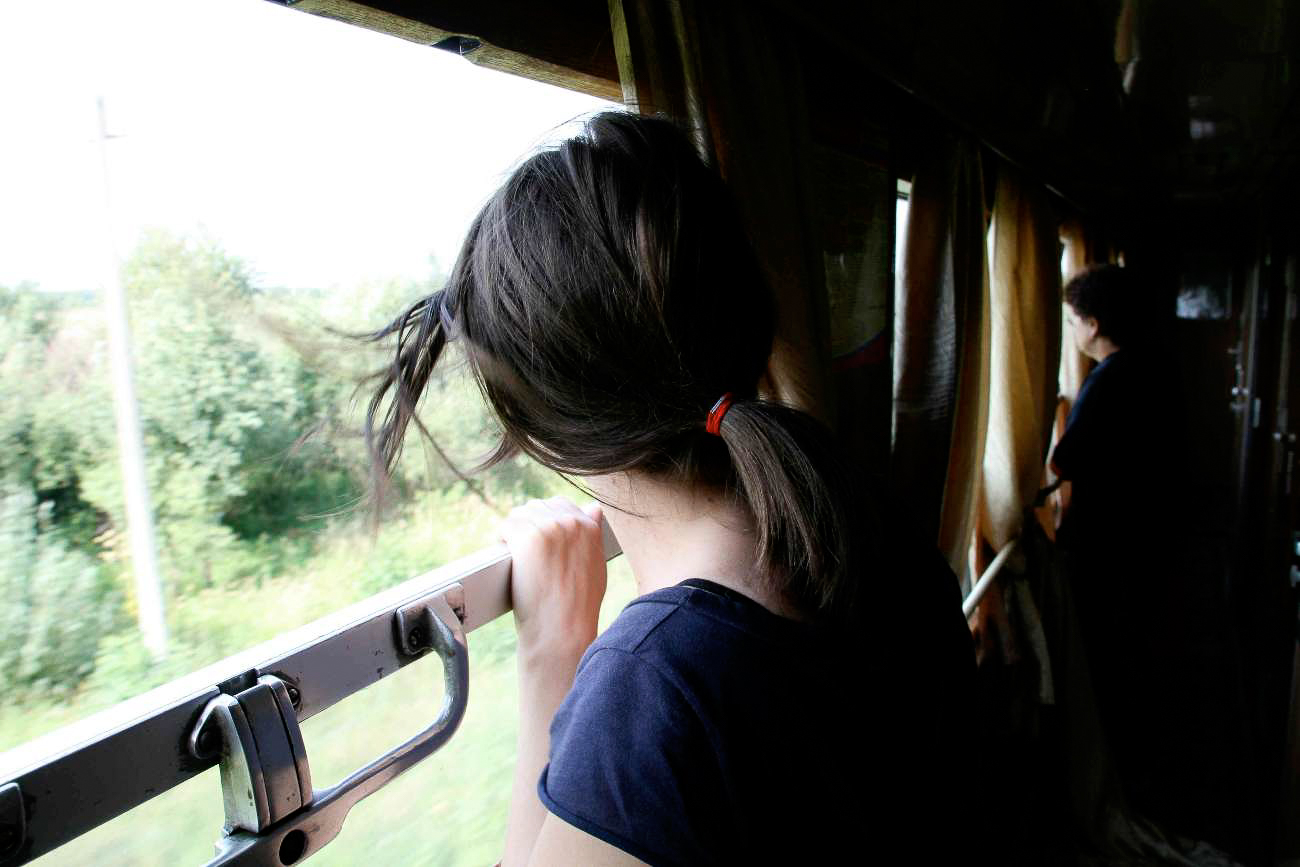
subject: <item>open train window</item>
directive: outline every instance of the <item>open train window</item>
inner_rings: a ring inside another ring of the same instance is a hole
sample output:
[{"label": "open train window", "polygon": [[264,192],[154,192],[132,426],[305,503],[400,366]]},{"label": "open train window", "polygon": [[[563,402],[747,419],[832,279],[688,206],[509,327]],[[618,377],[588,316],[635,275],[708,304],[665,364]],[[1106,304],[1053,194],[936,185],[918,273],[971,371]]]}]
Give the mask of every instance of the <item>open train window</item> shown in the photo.
[{"label": "open train window", "polygon": [[[349,399],[356,376],[376,359],[326,331],[374,328],[438,284],[474,211],[519,157],[604,101],[476,66],[457,56],[258,1],[129,0],[111,5],[79,4],[70,29],[67,7],[25,6],[0,33],[0,74],[30,84],[0,94],[9,132],[0,143],[0,237],[0,390],[0,691],[0,752],[32,739],[490,543],[498,517],[516,500],[568,490],[562,481],[521,459],[471,487],[413,445],[399,471],[400,502],[375,539],[359,503],[364,460]],[[500,622],[475,635],[476,705],[450,748],[359,808],[384,821],[352,821],[319,863],[489,863],[499,853],[514,745],[512,630]],[[207,859],[223,817],[215,772],[209,772],[48,855],[41,863],[198,863]],[[304,725],[319,781],[331,782],[412,732],[436,714],[438,676],[414,666]],[[146,641],[137,616],[142,607],[116,425],[103,286],[123,286],[129,314],[134,400],[165,628]],[[437,384],[425,418],[449,452],[470,464],[492,440],[487,416],[471,383],[450,376]],[[615,570],[607,605],[615,611],[632,593]]]}]

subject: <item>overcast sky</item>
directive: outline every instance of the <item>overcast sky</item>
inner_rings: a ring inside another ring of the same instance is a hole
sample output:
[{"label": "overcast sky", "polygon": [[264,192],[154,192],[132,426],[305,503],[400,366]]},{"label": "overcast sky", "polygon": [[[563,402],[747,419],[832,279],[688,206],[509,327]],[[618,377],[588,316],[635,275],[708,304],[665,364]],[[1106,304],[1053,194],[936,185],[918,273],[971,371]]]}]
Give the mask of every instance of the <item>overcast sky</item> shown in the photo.
[{"label": "overcast sky", "polygon": [[95,99],[105,97],[112,140],[109,144],[116,246],[126,254],[146,226],[207,233],[252,264],[260,286],[345,286],[360,280],[429,276],[431,255],[448,265],[472,214],[512,165],[567,120],[603,106],[597,99],[479,68],[457,56],[257,0],[65,0],[6,4],[4,28],[0,28],[0,275],[0,286],[29,280],[51,290],[93,289],[102,278],[103,188],[97,149]]}]

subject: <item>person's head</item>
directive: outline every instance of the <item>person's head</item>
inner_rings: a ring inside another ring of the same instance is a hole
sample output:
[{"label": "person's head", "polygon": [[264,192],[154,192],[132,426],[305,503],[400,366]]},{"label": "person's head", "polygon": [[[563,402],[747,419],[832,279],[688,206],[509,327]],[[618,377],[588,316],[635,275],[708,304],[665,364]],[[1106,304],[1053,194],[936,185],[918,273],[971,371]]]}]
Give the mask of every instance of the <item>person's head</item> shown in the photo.
[{"label": "person's head", "polygon": [[1100,265],[1088,268],[1071,279],[1066,286],[1064,292],[1070,329],[1076,345],[1082,353],[1096,360],[1102,360],[1113,351],[1130,345],[1137,329],[1139,306],[1129,271],[1117,265]]},{"label": "person's head", "polygon": [[[367,433],[381,473],[392,469],[413,410],[447,339],[461,340],[476,380],[504,431],[488,466],[521,451],[558,472],[577,477],[625,473],[733,494],[753,515],[758,538],[757,571],[810,614],[844,606],[846,545],[834,474],[826,471],[828,437],[815,421],[801,412],[760,399],[756,391],[773,347],[774,312],[771,294],[723,183],[697,156],[686,134],[667,121],[608,111],[589,120],[579,135],[533,155],[515,170],[474,219],[444,288],[421,300],[375,337],[397,336],[397,352],[371,401]],[[720,395],[735,395],[717,436],[705,431],[706,417]]]}]

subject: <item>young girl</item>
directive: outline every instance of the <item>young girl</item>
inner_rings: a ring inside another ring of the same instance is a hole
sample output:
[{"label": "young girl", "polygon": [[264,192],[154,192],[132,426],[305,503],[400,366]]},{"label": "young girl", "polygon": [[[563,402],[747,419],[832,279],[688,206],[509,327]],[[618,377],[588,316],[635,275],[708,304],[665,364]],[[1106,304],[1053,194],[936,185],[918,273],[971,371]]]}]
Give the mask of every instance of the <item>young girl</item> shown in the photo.
[{"label": "young girl", "polygon": [[581,509],[561,497],[516,508],[501,527],[513,557],[512,594],[518,637],[520,732],[504,864],[763,863],[937,853],[933,828],[953,819],[952,752],[973,664],[954,579],[933,557],[899,565],[881,543],[890,533],[853,506],[865,497],[836,462],[830,436],[811,417],[760,395],[773,343],[773,302],[725,189],[679,130],[665,121],[612,111],[592,118],[580,135],[523,162],[475,218],[447,284],[379,333],[397,339],[394,363],[370,404],[372,445],[383,468],[391,467],[424,386],[448,339],[461,340],[475,377],[504,431],[491,463],[521,452],[582,482],[600,501],[636,577],[638,597],[599,638],[595,625],[606,582],[598,506]]}]

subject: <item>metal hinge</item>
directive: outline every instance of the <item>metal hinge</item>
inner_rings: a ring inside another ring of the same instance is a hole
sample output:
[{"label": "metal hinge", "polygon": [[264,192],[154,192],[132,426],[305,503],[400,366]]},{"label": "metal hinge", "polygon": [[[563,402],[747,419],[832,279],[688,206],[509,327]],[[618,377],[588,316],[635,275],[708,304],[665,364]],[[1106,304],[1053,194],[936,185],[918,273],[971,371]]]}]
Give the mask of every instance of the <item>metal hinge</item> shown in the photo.
[{"label": "metal hinge", "polygon": [[437,647],[438,631],[434,601],[438,600],[447,605],[460,623],[464,623],[466,615],[464,587],[458,583],[448,587],[436,596],[422,599],[399,608],[394,614],[394,626],[398,647],[408,656],[418,656]]},{"label": "metal hinge", "polygon": [[297,717],[287,684],[275,675],[261,675],[254,685],[233,695],[221,694],[209,702],[190,735],[189,750],[197,759],[210,759],[220,754],[220,771],[225,811],[225,833],[243,829],[257,834],[312,803],[313,793],[308,760]]}]

